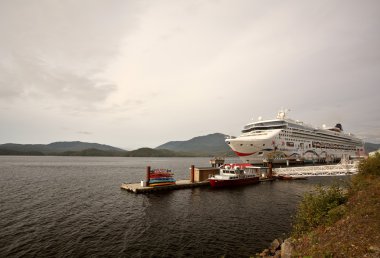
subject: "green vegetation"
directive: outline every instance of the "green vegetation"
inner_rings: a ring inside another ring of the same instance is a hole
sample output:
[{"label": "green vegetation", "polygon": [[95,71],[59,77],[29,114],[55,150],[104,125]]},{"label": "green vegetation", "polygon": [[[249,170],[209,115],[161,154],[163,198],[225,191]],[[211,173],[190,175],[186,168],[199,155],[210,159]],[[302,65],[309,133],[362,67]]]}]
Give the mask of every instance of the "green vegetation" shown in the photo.
[{"label": "green vegetation", "polygon": [[292,234],[293,241],[295,245],[295,256],[330,257],[380,257],[380,155],[378,154],[361,162],[359,166],[359,173],[352,177],[348,189],[344,191],[335,185],[329,188],[324,188],[318,187],[315,194],[306,194],[304,198],[301,202],[296,216]]},{"label": "green vegetation", "polygon": [[62,153],[54,154],[51,155],[68,156],[102,156],[106,157],[123,156],[123,154],[126,152],[114,151],[108,151],[96,149],[92,148],[93,149],[87,149],[79,151],[66,151]]},{"label": "green vegetation", "polygon": [[48,144],[14,144],[10,143],[6,144],[0,144],[0,151],[1,149],[0,155],[63,155],[64,152],[70,152],[73,154],[76,152],[81,153],[79,152],[91,149],[96,149],[102,151],[106,151],[110,153],[117,152],[124,152],[124,150],[107,145],[99,144],[95,143],[91,143],[76,141],[69,142],[56,142]]},{"label": "green vegetation", "polygon": [[359,167],[359,177],[366,176],[380,176],[380,154],[378,153],[377,153],[373,156],[368,158],[367,160],[360,162]]},{"label": "green vegetation", "polygon": [[29,156],[43,156],[47,155],[52,156],[83,156],[106,157],[209,157],[203,153],[176,152],[164,149],[160,149],[142,148],[136,150],[130,151],[101,150],[95,148],[91,148],[87,149],[75,151],[53,152],[27,151],[20,151],[4,149],[0,149],[0,155],[6,155]]},{"label": "green vegetation", "polygon": [[39,151],[32,151],[34,150],[28,151],[21,151],[5,149],[0,149],[0,155],[7,155],[24,156],[42,156],[45,154]]},{"label": "green vegetation", "polygon": [[133,157],[196,157],[200,156],[199,154],[195,153],[177,152],[169,150],[163,149],[139,148],[141,149],[139,149],[127,152],[122,156]]},{"label": "green vegetation", "polygon": [[127,151],[107,145],[75,141],[71,142],[56,142],[45,145],[43,144],[4,144],[0,145],[0,155],[12,155],[39,156],[43,155],[58,156],[84,156],[135,157],[199,157],[222,156],[234,156],[233,152],[229,149],[228,145],[224,141],[224,134],[212,134],[206,136],[196,137],[188,141],[178,142],[170,142],[160,146],[155,149],[149,148],[142,148],[135,150]]},{"label": "green vegetation", "polygon": [[298,208],[298,211],[295,218],[295,223],[293,226],[293,236],[298,236],[309,232],[313,229],[319,226],[324,225],[330,225],[340,219],[343,214],[344,216],[345,209],[343,204],[347,202],[347,198],[342,191],[344,190],[337,185],[332,186],[327,188],[323,188],[322,186],[318,186],[314,192],[305,194],[305,195]]},{"label": "green vegetation", "polygon": [[225,135],[220,133],[216,133],[207,135],[196,137],[186,141],[171,141],[157,147],[156,149],[165,149],[177,152],[193,153],[197,153],[198,156],[236,156],[235,154],[225,142]]},{"label": "green vegetation", "polygon": [[364,148],[367,153],[379,150],[380,148],[380,144],[378,144],[366,142],[364,145]]}]

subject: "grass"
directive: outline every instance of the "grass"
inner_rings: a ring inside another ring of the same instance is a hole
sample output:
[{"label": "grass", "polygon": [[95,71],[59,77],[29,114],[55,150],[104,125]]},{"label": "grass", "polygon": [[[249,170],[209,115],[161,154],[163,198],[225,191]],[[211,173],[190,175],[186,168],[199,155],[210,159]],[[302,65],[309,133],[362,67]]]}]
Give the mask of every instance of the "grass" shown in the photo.
[{"label": "grass", "polygon": [[380,154],[359,163],[359,173],[352,178],[348,189],[344,191],[335,185],[329,188],[318,187],[314,193],[309,193],[305,195],[299,206],[294,222],[292,236],[296,247],[295,254],[302,257],[306,256],[317,257],[380,257]]}]

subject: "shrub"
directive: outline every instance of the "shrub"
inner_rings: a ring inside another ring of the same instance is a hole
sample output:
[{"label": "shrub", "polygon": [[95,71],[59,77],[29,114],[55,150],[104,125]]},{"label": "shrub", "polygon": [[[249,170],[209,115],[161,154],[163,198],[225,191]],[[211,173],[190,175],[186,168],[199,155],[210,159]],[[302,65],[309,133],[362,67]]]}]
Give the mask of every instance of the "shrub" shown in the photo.
[{"label": "shrub", "polygon": [[352,177],[351,182],[350,189],[350,195],[354,194],[358,191],[360,191],[366,189],[369,185],[373,179],[380,176],[380,154],[378,153],[377,153],[373,156],[369,156],[367,160],[362,160],[359,164],[358,170],[358,174]]},{"label": "shrub", "polygon": [[359,165],[359,174],[365,175],[380,176],[380,154],[378,153],[377,153],[373,156],[368,157],[368,159],[364,160],[361,161]]},{"label": "shrub", "polygon": [[341,218],[343,217],[343,216],[347,211],[347,206],[345,205],[340,205],[328,211],[327,218],[327,224],[330,225],[331,225],[337,221]]},{"label": "shrub", "polygon": [[293,229],[292,235],[296,237],[310,231],[318,226],[323,225],[328,225],[333,223],[339,219],[344,215],[345,211],[345,207],[340,206],[347,201],[347,197],[344,194],[342,189],[338,185],[334,185],[327,188],[323,188],[322,186],[317,186],[315,191],[311,193],[306,193],[301,201],[296,214]]}]

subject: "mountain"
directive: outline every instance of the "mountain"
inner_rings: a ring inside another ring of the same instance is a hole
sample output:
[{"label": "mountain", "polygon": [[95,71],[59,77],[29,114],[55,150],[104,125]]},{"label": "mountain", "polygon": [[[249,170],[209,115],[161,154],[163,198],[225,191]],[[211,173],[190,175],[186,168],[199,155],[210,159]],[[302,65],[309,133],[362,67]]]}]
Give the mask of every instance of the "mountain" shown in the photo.
[{"label": "mountain", "polygon": [[125,151],[125,150],[111,146],[102,144],[94,143],[90,143],[77,141],[74,141],[70,142],[56,142],[46,145],[49,150],[53,150],[58,152],[69,151],[80,151],[88,149],[96,149],[104,151]]},{"label": "mountain", "polygon": [[40,155],[44,155],[42,154],[49,152],[48,147],[47,149],[46,145],[40,144],[20,144],[9,143],[5,144],[1,144],[0,147],[1,152],[8,152],[12,153],[8,155],[15,155],[25,153],[26,156],[27,154],[28,153],[40,153]]},{"label": "mountain", "polygon": [[230,148],[225,142],[225,135],[220,133],[216,133],[207,135],[195,137],[189,140],[185,141],[171,141],[161,145],[154,149],[165,149],[178,152],[197,153],[201,155],[234,155]]},{"label": "mountain", "polygon": [[101,151],[120,152],[124,152],[124,150],[114,147],[107,145],[100,144],[96,143],[91,143],[76,141],[70,142],[56,142],[45,145],[43,144],[12,144],[14,143],[2,144],[0,146],[0,154],[16,155],[20,154],[21,155],[49,155],[59,154],[70,151],[73,152],[78,152],[90,149],[96,149]]},{"label": "mountain", "polygon": [[141,148],[136,150],[125,152],[127,153],[123,156],[132,157],[191,157],[198,156],[197,154],[181,152],[164,149],[157,149],[145,148]]},{"label": "mountain", "polygon": [[55,142],[47,145],[41,144],[17,144],[9,143],[0,145],[0,155],[18,155],[37,156],[48,155],[71,156],[106,156],[111,157],[115,156],[122,157],[191,157],[198,156],[201,154],[193,153],[181,152],[163,149],[142,148],[131,151],[127,151],[107,145],[75,141],[73,142]]},{"label": "mountain", "polygon": [[[66,142],[55,142],[48,144],[15,144],[11,143],[5,144],[0,144],[0,155],[27,155],[34,156],[49,155],[72,156],[97,156],[142,157],[183,157],[206,156],[236,156],[234,154],[225,142],[225,135],[220,133],[216,133],[207,135],[195,137],[186,141],[171,141],[159,146],[154,149],[148,148],[142,148],[135,150],[129,151],[103,144],[82,142],[78,141]],[[380,144],[369,143],[365,143],[365,151],[368,153],[380,149]]]},{"label": "mountain", "polygon": [[99,156],[106,157],[116,157],[125,156],[126,151],[116,151],[106,150],[102,150],[91,148],[92,149],[88,149],[77,151],[69,151],[61,152],[54,155],[65,156],[88,156],[95,157]]},{"label": "mountain", "polygon": [[380,144],[377,144],[366,142],[364,146],[366,153],[367,153],[379,150],[380,148]]}]

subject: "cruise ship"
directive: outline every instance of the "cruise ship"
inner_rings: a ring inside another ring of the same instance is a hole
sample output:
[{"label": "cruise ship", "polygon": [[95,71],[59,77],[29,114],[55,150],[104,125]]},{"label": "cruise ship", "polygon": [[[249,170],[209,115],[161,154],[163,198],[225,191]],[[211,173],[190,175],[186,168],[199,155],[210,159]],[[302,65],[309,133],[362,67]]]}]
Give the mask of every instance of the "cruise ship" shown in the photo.
[{"label": "cruise ship", "polygon": [[317,128],[297,120],[287,118],[288,110],[282,110],[277,113],[277,118],[272,120],[262,120],[261,118],[256,122],[249,123],[243,127],[242,134],[238,137],[227,137],[226,142],[231,148],[240,158],[244,162],[252,164],[261,164],[270,160],[274,163],[286,163],[290,162],[311,163],[330,163],[339,162],[342,157],[355,157],[364,155],[364,150],[363,141],[351,133],[345,133],[340,122],[334,127],[329,128],[325,126],[321,128]]}]

